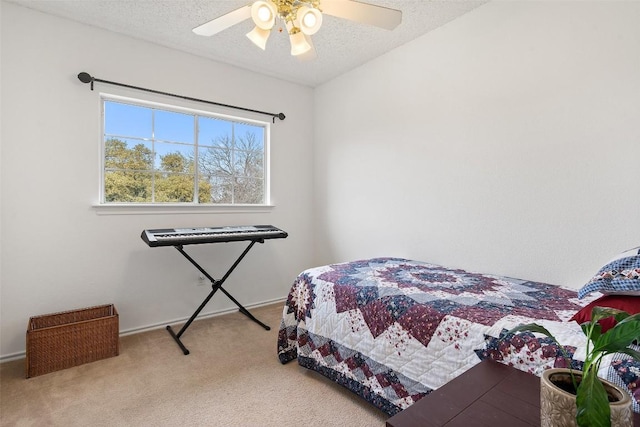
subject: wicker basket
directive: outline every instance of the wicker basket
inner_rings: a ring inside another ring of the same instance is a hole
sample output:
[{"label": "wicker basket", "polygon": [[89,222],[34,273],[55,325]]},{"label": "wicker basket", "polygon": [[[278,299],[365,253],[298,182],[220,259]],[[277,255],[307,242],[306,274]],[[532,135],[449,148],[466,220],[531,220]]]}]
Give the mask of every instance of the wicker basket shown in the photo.
[{"label": "wicker basket", "polygon": [[119,351],[119,318],[115,306],[111,304],[39,316],[30,318],[26,335],[26,377],[28,378],[118,355]]}]

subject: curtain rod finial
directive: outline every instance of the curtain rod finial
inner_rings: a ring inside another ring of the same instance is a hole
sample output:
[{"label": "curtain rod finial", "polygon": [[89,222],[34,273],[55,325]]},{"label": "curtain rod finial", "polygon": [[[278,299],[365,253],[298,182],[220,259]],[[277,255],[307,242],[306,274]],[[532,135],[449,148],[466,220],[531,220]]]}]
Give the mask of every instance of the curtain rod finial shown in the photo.
[{"label": "curtain rod finial", "polygon": [[285,117],[284,113],[279,113],[277,116],[280,120],[284,120],[286,116]]},{"label": "curtain rod finial", "polygon": [[80,72],[77,77],[81,82],[86,83],[92,82],[94,80],[92,76],[89,74],[85,72]]}]

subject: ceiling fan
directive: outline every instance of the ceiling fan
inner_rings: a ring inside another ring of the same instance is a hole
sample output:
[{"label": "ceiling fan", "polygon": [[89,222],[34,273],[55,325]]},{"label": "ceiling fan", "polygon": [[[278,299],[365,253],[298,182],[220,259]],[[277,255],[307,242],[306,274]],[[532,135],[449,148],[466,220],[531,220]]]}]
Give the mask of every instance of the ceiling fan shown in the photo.
[{"label": "ceiling fan", "polygon": [[310,36],[318,31],[322,23],[323,14],[371,25],[390,30],[394,29],[402,21],[402,11],[352,0],[256,0],[251,3],[223,15],[194,28],[193,32],[198,35],[205,36],[212,36],[251,17],[256,27],[247,34],[248,39],[265,51],[267,39],[277,20],[280,20],[286,29],[291,43],[291,55],[298,56],[314,51]]}]

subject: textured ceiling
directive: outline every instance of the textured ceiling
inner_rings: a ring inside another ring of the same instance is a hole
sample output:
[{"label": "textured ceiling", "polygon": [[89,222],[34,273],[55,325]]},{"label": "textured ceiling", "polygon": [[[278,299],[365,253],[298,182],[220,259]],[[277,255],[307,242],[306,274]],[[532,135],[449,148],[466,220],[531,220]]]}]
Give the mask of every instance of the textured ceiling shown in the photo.
[{"label": "textured ceiling", "polygon": [[317,55],[315,59],[301,60],[290,55],[290,47],[287,34],[280,34],[275,30],[269,39],[266,51],[257,48],[244,35],[254,27],[249,19],[211,37],[204,37],[193,34],[192,28],[249,3],[249,0],[231,0],[221,1],[199,0],[40,0],[7,0],[12,3],[155,43],[293,82],[314,87],[441,26],[481,5],[487,1],[436,1],[372,0],[366,2],[403,11],[402,23],[392,31],[382,29],[325,15],[322,27],[312,38]]}]

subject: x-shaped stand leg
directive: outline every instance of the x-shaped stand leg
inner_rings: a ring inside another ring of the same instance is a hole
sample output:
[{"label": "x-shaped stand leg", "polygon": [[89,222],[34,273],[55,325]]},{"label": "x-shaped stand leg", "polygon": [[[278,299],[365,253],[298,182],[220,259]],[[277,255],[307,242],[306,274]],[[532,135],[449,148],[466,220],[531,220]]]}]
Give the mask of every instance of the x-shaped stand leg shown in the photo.
[{"label": "x-shaped stand leg", "polygon": [[177,335],[169,325],[166,328],[186,356],[190,351],[185,347],[180,338],[186,330],[218,290],[222,291],[227,297],[239,307],[239,311],[261,326],[266,330],[270,330],[270,327],[256,318],[221,286],[253,246],[256,242],[264,243],[264,239],[252,240],[248,246],[219,281],[215,279],[206,271],[190,256],[185,252],[182,245],[174,246],[178,251],[202,273],[212,283],[212,290],[189,319],[182,327]]}]

